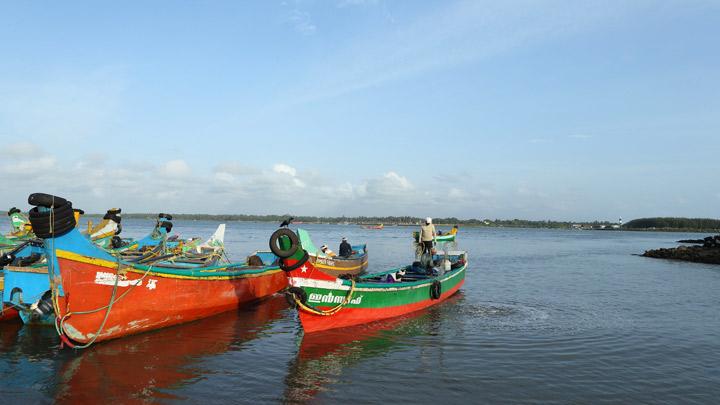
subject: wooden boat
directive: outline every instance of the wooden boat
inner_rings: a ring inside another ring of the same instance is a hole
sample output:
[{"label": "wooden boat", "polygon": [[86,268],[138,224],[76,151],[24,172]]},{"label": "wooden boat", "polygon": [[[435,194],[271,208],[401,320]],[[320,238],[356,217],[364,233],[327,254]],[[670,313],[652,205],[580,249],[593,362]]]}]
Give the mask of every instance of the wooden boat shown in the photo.
[{"label": "wooden boat", "polygon": [[381,230],[384,228],[384,224],[380,224],[376,225],[362,225],[360,226],[364,229],[375,230]]},{"label": "wooden boat", "polygon": [[281,260],[281,266],[288,276],[290,288],[287,296],[297,305],[300,321],[306,333],[361,324],[402,315],[442,302],[456,292],[463,285],[467,263],[467,255],[465,251],[439,252],[433,258],[435,263],[441,264],[442,269],[425,269],[417,262],[411,265],[379,273],[360,276],[350,279],[342,279],[331,276],[317,269],[309,260],[309,255],[300,243],[299,237],[289,229],[280,229],[273,234],[270,240],[270,248]]},{"label": "wooden boat", "polygon": [[191,321],[238,308],[242,304],[267,297],[285,288],[288,280],[277,266],[249,266],[243,263],[232,263],[210,266],[149,261],[142,264],[125,262],[93,244],[76,230],[73,217],[67,213],[72,211],[72,202],[50,195],[37,193],[29,196],[28,203],[35,206],[30,212],[30,219],[37,236],[44,239],[46,254],[49,258],[52,298],[58,331],[63,342],[72,347],[84,348],[97,341],[101,341]]},{"label": "wooden boat", "polygon": [[[42,325],[55,325],[55,319],[45,251],[41,240],[30,240],[27,245],[14,252],[14,260],[2,270],[6,288],[1,288],[4,305],[8,310],[9,319],[14,319],[16,313],[25,324]],[[163,241],[167,234],[160,232],[159,241],[152,240],[148,245],[154,245],[152,250],[143,250],[105,249],[126,261],[140,264],[151,260],[155,266],[187,267],[208,266],[217,264],[224,256],[223,244],[224,224],[221,224],[216,232],[204,244],[194,243],[194,247],[199,253],[188,251],[188,246],[180,243],[171,244]],[[146,246],[144,241],[139,241],[134,246],[142,248]],[[92,240],[90,235],[84,235],[97,245],[97,240]],[[0,316],[0,321],[5,318]]]},{"label": "wooden boat", "polygon": [[[302,245],[308,253],[310,262],[317,268],[326,273],[334,276],[363,274],[368,266],[367,244],[357,245],[352,245],[352,249],[355,253],[349,257],[329,256],[316,247],[307,231],[299,228],[297,232]],[[278,258],[274,253],[266,251],[257,251],[252,254],[258,257],[264,265],[269,265],[274,263],[278,263]]]},{"label": "wooden boat", "polygon": [[456,240],[456,236],[458,231],[458,227],[454,226],[450,231],[444,234],[438,235],[435,237],[435,241],[438,242],[455,242]]},{"label": "wooden boat", "polygon": [[0,235],[0,254],[1,254],[14,249],[20,244],[34,237],[28,218],[25,214],[15,207],[13,207],[8,211],[8,215],[11,225],[11,231],[5,235]]}]

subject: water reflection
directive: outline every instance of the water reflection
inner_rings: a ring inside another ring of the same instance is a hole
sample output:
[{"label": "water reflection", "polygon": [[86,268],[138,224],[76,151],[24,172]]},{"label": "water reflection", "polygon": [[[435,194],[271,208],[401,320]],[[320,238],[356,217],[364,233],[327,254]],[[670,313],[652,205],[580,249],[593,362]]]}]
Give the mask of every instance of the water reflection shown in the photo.
[{"label": "water reflection", "polygon": [[444,313],[463,299],[462,293],[458,293],[448,299],[440,305],[399,317],[358,326],[302,335],[297,357],[290,363],[288,374],[285,381],[286,385],[284,400],[288,402],[306,402],[338,382],[343,370],[364,361],[380,356],[392,350],[402,349],[402,344],[416,336],[436,335],[442,328]]},{"label": "water reflection", "polygon": [[246,307],[237,313],[227,313],[188,324],[105,342],[72,356],[62,365],[58,374],[56,401],[60,403],[89,403],[101,397],[104,402],[140,402],[167,399],[182,399],[170,393],[173,388],[178,388],[203,378],[202,376],[213,371],[201,369],[201,360],[205,357],[233,350],[240,350],[239,346],[256,337],[276,320],[282,318],[287,305],[282,296],[274,296],[255,305]]}]

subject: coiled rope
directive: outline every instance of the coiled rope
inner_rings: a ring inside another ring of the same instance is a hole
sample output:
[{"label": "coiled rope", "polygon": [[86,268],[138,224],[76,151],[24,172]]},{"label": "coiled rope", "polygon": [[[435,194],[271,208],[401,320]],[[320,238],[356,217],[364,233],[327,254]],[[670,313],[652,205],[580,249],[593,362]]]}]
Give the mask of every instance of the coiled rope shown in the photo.
[{"label": "coiled rope", "polygon": [[323,316],[328,316],[333,315],[338,312],[348,304],[352,298],[355,288],[355,281],[351,278],[351,286],[349,291],[342,302],[336,306],[330,309],[326,310],[317,309],[305,304],[298,298],[296,294],[291,293],[293,297],[295,302],[299,308],[313,314]]}]

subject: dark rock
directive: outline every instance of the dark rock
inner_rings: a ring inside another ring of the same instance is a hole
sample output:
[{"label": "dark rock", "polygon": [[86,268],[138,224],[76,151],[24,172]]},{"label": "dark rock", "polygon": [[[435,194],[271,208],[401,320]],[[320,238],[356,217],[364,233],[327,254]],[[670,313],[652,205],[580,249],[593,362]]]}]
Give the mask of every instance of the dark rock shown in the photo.
[{"label": "dark rock", "polygon": [[656,258],[676,260],[695,262],[713,264],[720,264],[720,245],[714,244],[710,247],[702,246],[681,246],[677,248],[663,248],[646,251],[642,256]]},{"label": "dark rock", "polygon": [[679,240],[678,243],[682,243],[697,244],[702,244],[704,243],[704,239],[686,239],[682,240]]}]

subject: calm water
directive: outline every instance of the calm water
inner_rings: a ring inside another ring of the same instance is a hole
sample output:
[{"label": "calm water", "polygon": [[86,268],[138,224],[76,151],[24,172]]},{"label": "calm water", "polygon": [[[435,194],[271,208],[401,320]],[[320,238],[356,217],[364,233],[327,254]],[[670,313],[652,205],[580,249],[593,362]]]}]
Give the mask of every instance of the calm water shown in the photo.
[{"label": "calm water", "polygon": [[[673,246],[675,240],[698,235],[685,234],[461,228],[459,246],[469,251],[471,263],[463,289],[448,302],[407,317],[356,328],[303,337],[294,312],[288,308],[282,296],[201,321],[99,344],[85,351],[59,350],[54,329],[0,323],[0,396],[2,403],[102,401],[124,402],[259,403],[271,402],[370,403],[394,401],[425,403],[718,403],[720,388],[720,266],[661,261],[631,255],[651,248]],[[326,242],[336,249],[341,236],[348,236],[352,243],[368,242],[372,270],[403,264],[412,259],[408,228],[392,227],[373,232],[353,226],[307,225],[317,245]],[[266,249],[272,224],[228,223],[226,240],[231,256],[240,260],[255,249]],[[185,236],[210,235],[216,223],[175,221],[175,230]],[[151,221],[128,221],[124,221],[124,235],[140,237],[150,229]]]}]

